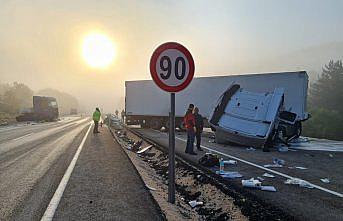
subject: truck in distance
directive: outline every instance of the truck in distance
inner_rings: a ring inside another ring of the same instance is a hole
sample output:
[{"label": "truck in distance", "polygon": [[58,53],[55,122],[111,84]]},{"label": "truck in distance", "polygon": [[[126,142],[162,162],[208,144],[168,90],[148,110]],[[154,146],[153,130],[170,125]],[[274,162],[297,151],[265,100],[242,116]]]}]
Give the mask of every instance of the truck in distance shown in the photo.
[{"label": "truck in distance", "polygon": [[31,111],[29,112],[24,113],[16,117],[17,122],[22,121],[53,121],[57,120],[59,116],[58,105],[56,100],[57,99],[53,97],[37,96],[33,96],[33,107]]}]

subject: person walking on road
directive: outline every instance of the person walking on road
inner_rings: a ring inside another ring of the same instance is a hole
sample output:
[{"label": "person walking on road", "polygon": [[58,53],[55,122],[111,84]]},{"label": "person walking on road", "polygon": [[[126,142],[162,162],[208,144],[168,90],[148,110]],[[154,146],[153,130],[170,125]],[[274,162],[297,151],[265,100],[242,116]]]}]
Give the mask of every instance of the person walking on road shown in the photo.
[{"label": "person walking on road", "polygon": [[100,133],[98,129],[100,119],[101,115],[101,113],[99,109],[100,108],[96,108],[96,109],[93,114],[93,120],[95,125],[94,126],[93,133]]},{"label": "person walking on road", "polygon": [[194,142],[196,129],[195,126],[195,119],[193,113],[194,105],[192,104],[190,104],[186,113],[184,117],[184,123],[186,128],[187,134],[187,143],[185,153],[187,153],[193,155],[198,155],[194,152],[193,147],[194,149]]},{"label": "person walking on road", "polygon": [[199,114],[199,110],[198,107],[195,107],[193,112],[194,112],[195,123],[196,133],[195,132],[197,150],[200,151],[202,151],[201,144],[201,135],[203,131],[203,125],[204,127],[203,119],[202,115]]}]

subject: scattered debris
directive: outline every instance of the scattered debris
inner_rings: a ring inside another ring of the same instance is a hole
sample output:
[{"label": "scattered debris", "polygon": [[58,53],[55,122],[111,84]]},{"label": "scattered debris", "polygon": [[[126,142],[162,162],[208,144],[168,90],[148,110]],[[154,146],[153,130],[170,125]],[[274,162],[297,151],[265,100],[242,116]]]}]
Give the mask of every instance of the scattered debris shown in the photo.
[{"label": "scattered debris", "polygon": [[277,164],[276,164],[267,164],[263,166],[266,168],[280,168],[284,166]]},{"label": "scattered debris", "polygon": [[307,170],[308,168],[300,166],[297,166],[294,168],[302,170]]},{"label": "scattered debris", "polygon": [[267,173],[264,173],[262,176],[270,178],[275,178],[275,176],[271,174]]},{"label": "scattered debris", "polygon": [[227,171],[223,172],[225,173],[221,173],[221,176],[224,178],[234,179],[235,178],[241,178],[244,176],[242,175],[238,172],[234,171],[233,172]]},{"label": "scattered debris", "polygon": [[203,202],[198,202],[195,200],[193,200],[189,202],[189,205],[193,208],[195,208],[197,206],[202,206],[203,204]]},{"label": "scattered debris", "polygon": [[243,180],[241,181],[243,186],[245,187],[254,188],[260,188],[261,186],[261,182],[259,180],[252,178],[248,180]]},{"label": "scattered debris", "polygon": [[277,158],[273,158],[273,163],[276,164],[281,165],[285,165],[285,161],[281,159]]},{"label": "scattered debris", "polygon": [[215,140],[210,140],[207,142],[212,143],[216,143]]},{"label": "scattered debris", "polygon": [[225,163],[224,164],[236,165],[237,163],[237,161],[235,160],[227,160],[223,162]]},{"label": "scattered debris", "polygon": [[257,150],[253,147],[248,147],[250,148],[246,148],[246,150],[251,151],[255,151]]},{"label": "scattered debris", "polygon": [[217,155],[215,154],[210,153],[206,153],[204,156],[199,159],[198,163],[203,166],[208,167],[213,167],[219,165],[219,159]]},{"label": "scattered debris", "polygon": [[265,179],[261,177],[257,177],[257,179],[261,181],[261,182],[265,180]]},{"label": "scattered debris", "polygon": [[139,140],[141,141],[134,142],[133,146],[132,146],[131,150],[136,152],[137,151],[138,151],[143,142],[143,140]]},{"label": "scattered debris", "polygon": [[333,154],[329,154],[329,157],[332,158],[333,158]]},{"label": "scattered debris", "polygon": [[322,182],[327,184],[331,182],[330,181],[328,178],[323,178],[319,180],[323,181]]},{"label": "scattered debris", "polygon": [[157,189],[149,186],[149,185],[146,184],[146,186],[149,190],[154,191],[158,190]]},{"label": "scattered debris", "polygon": [[210,135],[209,138],[211,139],[215,139],[215,135],[213,134],[214,135]]},{"label": "scattered debris", "polygon": [[137,154],[141,154],[145,152],[151,148],[152,147],[154,146],[152,145],[150,145],[138,151]]},{"label": "scattered debris", "polygon": [[287,179],[285,182],[285,184],[298,185],[301,187],[312,188],[314,187],[308,182],[307,181],[296,178],[292,178],[294,179]]},{"label": "scattered debris", "polygon": [[289,150],[287,146],[280,146],[276,148],[279,150],[277,151],[282,152],[288,152]]},{"label": "scattered debris", "polygon": [[263,191],[276,192],[276,188],[273,186],[261,186],[261,190]]}]

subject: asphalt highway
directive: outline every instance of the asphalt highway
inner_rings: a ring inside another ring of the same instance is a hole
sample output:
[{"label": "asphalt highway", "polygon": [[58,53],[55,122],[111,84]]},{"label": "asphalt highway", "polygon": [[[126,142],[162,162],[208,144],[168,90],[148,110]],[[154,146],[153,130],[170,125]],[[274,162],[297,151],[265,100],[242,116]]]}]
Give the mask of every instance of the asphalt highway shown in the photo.
[{"label": "asphalt highway", "polygon": [[39,220],[44,212],[54,192],[85,133],[90,122],[87,118],[74,117],[72,118],[65,118],[58,122],[46,123],[32,123],[22,124],[0,128],[0,220]]},{"label": "asphalt highway", "polygon": [[43,221],[60,220],[164,220],[159,208],[134,167],[119,144],[114,141],[107,127],[102,127],[99,134],[92,134],[91,118],[69,117],[56,122],[46,123],[24,123],[0,128],[0,220],[39,220]]}]

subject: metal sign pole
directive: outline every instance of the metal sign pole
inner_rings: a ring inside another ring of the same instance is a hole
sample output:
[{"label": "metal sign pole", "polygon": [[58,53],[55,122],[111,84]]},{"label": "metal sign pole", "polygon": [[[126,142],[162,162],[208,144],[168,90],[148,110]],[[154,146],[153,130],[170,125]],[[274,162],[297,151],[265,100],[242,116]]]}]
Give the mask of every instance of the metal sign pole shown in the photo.
[{"label": "metal sign pole", "polygon": [[169,180],[168,193],[168,202],[174,204],[175,202],[175,93],[171,93],[171,107],[169,123],[169,149],[168,153],[169,161],[168,176]]}]

